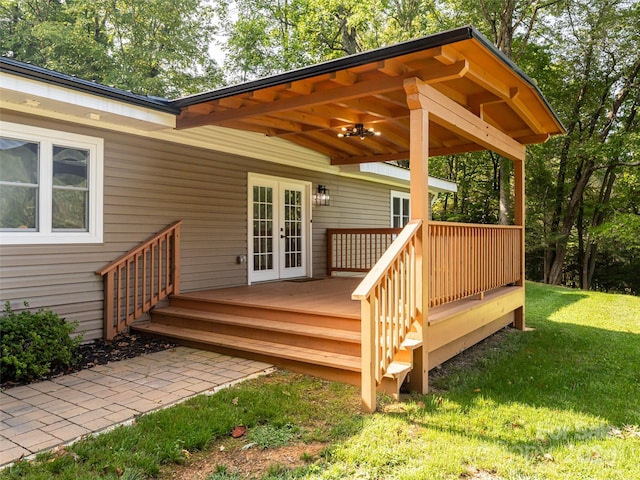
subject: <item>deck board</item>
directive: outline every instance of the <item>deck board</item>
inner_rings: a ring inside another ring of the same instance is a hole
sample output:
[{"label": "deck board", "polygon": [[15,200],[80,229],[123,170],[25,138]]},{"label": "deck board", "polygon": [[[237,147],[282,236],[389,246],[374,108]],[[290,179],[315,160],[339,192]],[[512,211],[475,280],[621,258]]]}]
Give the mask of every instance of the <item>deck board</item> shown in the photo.
[{"label": "deck board", "polygon": [[231,303],[238,305],[258,305],[269,308],[359,318],[360,314],[360,302],[351,299],[351,295],[361,280],[360,278],[338,277],[331,277],[306,281],[282,281],[185,293],[179,295],[183,298],[203,299]]}]

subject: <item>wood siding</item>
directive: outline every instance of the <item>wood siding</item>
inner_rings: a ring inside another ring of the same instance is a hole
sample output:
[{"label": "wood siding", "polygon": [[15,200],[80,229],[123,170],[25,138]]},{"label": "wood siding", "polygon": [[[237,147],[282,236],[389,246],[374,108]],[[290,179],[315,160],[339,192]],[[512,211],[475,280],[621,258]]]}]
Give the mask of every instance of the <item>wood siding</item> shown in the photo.
[{"label": "wood siding", "polygon": [[331,195],[331,206],[312,208],[313,276],[326,275],[326,228],[389,227],[391,187],[385,185],[189,146],[3,111],[2,120],[104,138],[104,245],[3,245],[0,250],[0,301],[9,300],[16,309],[26,300],[32,308],[48,307],[70,320],[78,320],[87,340],[102,336],[103,320],[103,281],[94,272],[175,220],[182,220],[182,269],[181,288],[183,292],[247,284],[246,264],[237,264],[237,255],[247,255],[247,173],[252,172],[313,182],[313,189],[319,184],[327,185]]}]

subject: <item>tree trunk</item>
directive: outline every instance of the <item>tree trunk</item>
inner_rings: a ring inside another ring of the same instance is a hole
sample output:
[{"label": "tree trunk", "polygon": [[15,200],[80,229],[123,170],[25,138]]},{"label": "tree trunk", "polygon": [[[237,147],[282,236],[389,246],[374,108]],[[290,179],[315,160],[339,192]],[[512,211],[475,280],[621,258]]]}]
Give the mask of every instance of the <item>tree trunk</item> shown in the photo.
[{"label": "tree trunk", "polygon": [[511,174],[511,162],[507,159],[501,158],[499,165],[499,225],[506,225],[510,224],[512,207],[511,194],[511,184],[510,180]]},{"label": "tree trunk", "polygon": [[557,238],[555,241],[555,252],[549,271],[548,284],[559,285],[562,280],[562,274],[567,251],[567,244],[569,236],[574,225],[578,209],[583,197],[584,191],[594,171],[594,161],[590,158],[576,176],[576,182],[574,187],[562,221],[562,225],[557,233]]}]

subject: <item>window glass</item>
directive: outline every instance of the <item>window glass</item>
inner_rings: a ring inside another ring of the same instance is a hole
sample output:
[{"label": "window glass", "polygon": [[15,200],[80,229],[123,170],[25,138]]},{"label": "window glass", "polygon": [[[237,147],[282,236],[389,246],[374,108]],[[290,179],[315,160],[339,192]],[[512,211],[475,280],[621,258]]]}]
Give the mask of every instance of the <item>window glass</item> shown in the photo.
[{"label": "window glass", "polygon": [[52,218],[52,229],[57,230],[87,231],[88,215],[88,172],[89,150],[71,148],[53,145]]},{"label": "window glass", "polygon": [[88,191],[61,190],[53,188],[52,197],[52,226],[54,230],[69,229],[67,230],[87,231],[88,197]]},{"label": "window glass", "polygon": [[64,186],[80,188],[87,188],[89,150],[53,146],[53,186]]},{"label": "window glass", "polygon": [[38,143],[3,137],[0,137],[0,230],[11,230],[16,229],[33,231],[37,229],[37,205],[38,201],[39,147]]}]

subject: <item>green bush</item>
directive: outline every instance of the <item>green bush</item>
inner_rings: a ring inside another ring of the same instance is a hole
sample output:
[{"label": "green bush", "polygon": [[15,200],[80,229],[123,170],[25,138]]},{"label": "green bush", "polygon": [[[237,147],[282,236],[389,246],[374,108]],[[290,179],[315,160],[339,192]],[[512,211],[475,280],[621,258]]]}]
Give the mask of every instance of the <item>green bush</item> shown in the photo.
[{"label": "green bush", "polygon": [[76,352],[82,339],[81,334],[74,338],[70,337],[78,326],[77,322],[70,323],[50,310],[40,309],[36,312],[30,311],[26,301],[25,305],[26,309],[17,314],[12,310],[9,302],[6,302],[4,310],[0,319],[0,343],[1,347],[0,370],[0,377],[3,382],[11,381],[20,382],[30,381],[43,377],[57,367],[69,367],[75,359]]}]

